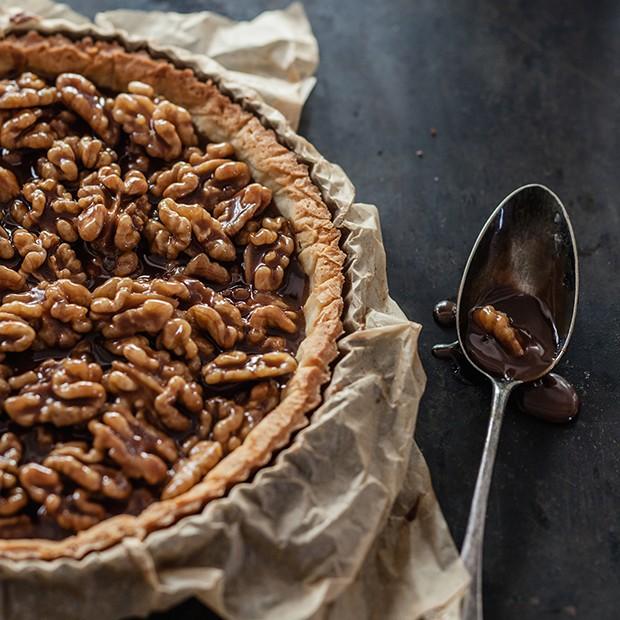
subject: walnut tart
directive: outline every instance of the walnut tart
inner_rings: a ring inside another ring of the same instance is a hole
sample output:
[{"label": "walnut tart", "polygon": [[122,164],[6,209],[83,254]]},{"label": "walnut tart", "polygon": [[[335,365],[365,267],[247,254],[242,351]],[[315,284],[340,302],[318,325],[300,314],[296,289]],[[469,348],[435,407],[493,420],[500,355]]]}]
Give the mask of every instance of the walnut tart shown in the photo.
[{"label": "walnut tart", "polygon": [[143,50],[131,51],[114,41],[27,32],[8,35],[0,41],[0,558],[79,558],[130,537],[142,538],[198,511],[271,460],[274,451],[286,445],[321,400],[321,387],[328,381],[341,325],[344,256],[339,247],[340,235],[306,165],[248,110],[236,103],[208,78]]}]

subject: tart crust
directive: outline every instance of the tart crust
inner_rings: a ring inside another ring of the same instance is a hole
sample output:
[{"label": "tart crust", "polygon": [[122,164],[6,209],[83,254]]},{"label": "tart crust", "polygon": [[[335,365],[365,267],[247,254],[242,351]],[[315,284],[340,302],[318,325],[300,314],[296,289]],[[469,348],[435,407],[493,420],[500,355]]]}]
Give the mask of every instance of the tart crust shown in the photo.
[{"label": "tart crust", "polygon": [[255,180],[271,189],[276,207],[292,223],[300,263],[309,280],[308,297],[304,307],[306,335],[297,352],[298,368],[288,383],[281,403],[253,429],[242,444],[221,461],[194,487],[180,496],[152,504],[137,516],[118,515],[60,541],[41,539],[0,540],[0,558],[31,559],[81,558],[91,552],[105,549],[128,537],[142,539],[152,532],[167,527],[185,516],[198,513],[208,501],[223,496],[232,485],[247,479],[254,470],[268,463],[274,452],[289,443],[292,432],[308,424],[308,415],[321,401],[321,386],[330,378],[330,364],[337,355],[336,340],[342,332],[341,321],[344,253],[339,248],[340,234],[319,191],[310,178],[308,169],[293,152],[278,142],[276,134],[263,126],[258,118],[225,95],[210,79],[200,79],[192,69],[175,67],[168,59],[154,58],[145,51],[129,51],[116,42],[86,38],[74,41],[63,35],[30,32],[10,35],[0,41],[0,76],[25,70],[51,77],[63,72],[80,73],[100,87],[122,92],[131,81],[138,80],[152,85],[157,92],[171,101],[188,109],[198,130],[211,140],[231,142],[240,159],[247,163]]}]

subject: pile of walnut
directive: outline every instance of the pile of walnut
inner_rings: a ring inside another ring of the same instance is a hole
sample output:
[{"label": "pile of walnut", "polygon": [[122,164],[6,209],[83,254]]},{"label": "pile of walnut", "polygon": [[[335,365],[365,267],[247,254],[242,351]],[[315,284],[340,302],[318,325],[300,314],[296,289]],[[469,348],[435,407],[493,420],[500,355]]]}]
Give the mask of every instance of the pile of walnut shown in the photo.
[{"label": "pile of walnut", "polygon": [[248,165],[235,159],[234,149],[227,143],[202,145],[187,110],[157,96],[148,84],[134,82],[114,98],[104,95],[82,75],[62,74],[52,83],[26,72],[16,79],[0,82],[0,537],[59,536],[88,528],[115,513],[136,513],[153,500],[173,498],[197,484],[222,457],[239,446],[253,427],[279,402],[282,386],[296,367],[294,352],[303,330],[301,302],[281,293],[295,249],[289,222],[273,209],[270,190],[252,180]]}]

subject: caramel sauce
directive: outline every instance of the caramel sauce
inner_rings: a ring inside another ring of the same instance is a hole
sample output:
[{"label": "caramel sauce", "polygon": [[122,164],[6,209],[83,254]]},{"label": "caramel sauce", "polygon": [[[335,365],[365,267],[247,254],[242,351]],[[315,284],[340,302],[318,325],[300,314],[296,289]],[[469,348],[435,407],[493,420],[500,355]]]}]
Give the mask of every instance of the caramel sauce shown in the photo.
[{"label": "caramel sauce", "polygon": [[[548,368],[559,348],[558,334],[549,310],[539,298],[505,287],[491,290],[482,298],[477,306],[469,311],[464,337],[468,353],[474,361],[492,375],[517,380]],[[536,381],[517,385],[514,397],[519,410],[524,413],[552,423],[565,423],[574,420],[580,409],[580,399],[574,386],[557,373],[549,373]],[[474,310],[489,304],[508,316],[523,350],[523,356],[514,356],[494,336],[483,329],[473,318]],[[481,383],[484,376],[469,363],[458,342],[447,345],[436,345],[431,349],[434,356],[451,362],[455,377],[461,382],[469,385]],[[433,315],[438,324],[444,327],[456,326],[456,305],[449,301],[440,301],[434,308]]]},{"label": "caramel sauce", "polygon": [[456,302],[449,300],[442,300],[435,305],[433,309],[433,317],[437,324],[447,328],[456,326]]},{"label": "caramel sauce", "polygon": [[[473,361],[492,375],[511,380],[523,380],[541,373],[551,364],[559,348],[558,334],[550,311],[541,299],[506,287],[490,290],[469,313],[464,338],[464,345]],[[476,309],[490,304],[494,309],[507,314],[516,333],[524,354],[518,356],[509,351],[497,338],[483,329],[472,317]]]},{"label": "caramel sauce", "polygon": [[578,414],[580,406],[580,399],[574,386],[561,376],[555,373],[549,373],[539,380],[532,383],[519,386],[516,391],[518,407],[523,412],[551,423],[564,423],[572,421]]}]

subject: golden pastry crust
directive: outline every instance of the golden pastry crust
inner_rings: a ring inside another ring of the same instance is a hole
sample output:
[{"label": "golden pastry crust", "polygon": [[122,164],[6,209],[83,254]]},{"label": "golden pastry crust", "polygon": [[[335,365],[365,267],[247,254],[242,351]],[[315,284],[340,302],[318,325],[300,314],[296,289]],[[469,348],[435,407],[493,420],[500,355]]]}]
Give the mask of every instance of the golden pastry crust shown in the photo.
[{"label": "golden pastry crust", "polygon": [[142,539],[151,532],[167,527],[185,516],[198,513],[208,501],[223,496],[232,485],[247,479],[251,472],[268,463],[274,452],[288,443],[292,432],[304,426],[308,415],[321,401],[321,387],[330,378],[330,364],[337,355],[336,342],[342,331],[341,317],[344,255],[339,246],[340,235],[318,190],[311,180],[307,166],[300,162],[296,154],[278,142],[276,134],[262,125],[258,118],[224,95],[211,80],[201,80],[192,69],[175,67],[169,60],[152,58],[146,51],[129,51],[115,42],[85,38],[74,42],[64,35],[29,33],[10,35],[0,41],[0,75],[29,71],[52,77],[64,72],[80,73],[102,88],[123,92],[130,82],[138,80],[149,84],[165,98],[188,109],[198,130],[212,140],[230,142],[249,167],[254,179],[271,190],[278,210],[291,221],[301,264],[309,279],[308,297],[305,306],[306,336],[297,353],[298,368],[288,383],[281,403],[251,431],[241,446],[222,459],[198,484],[179,496],[152,504],[137,516],[118,515],[61,541],[37,539],[0,540],[0,557],[16,559],[33,558],[48,560],[65,557],[78,559],[91,552],[108,548],[128,536]]}]

